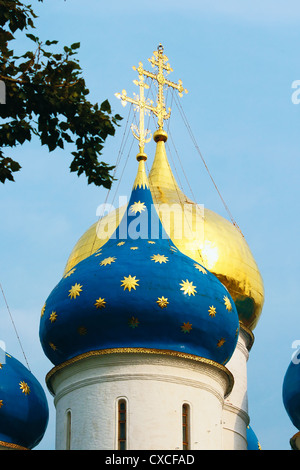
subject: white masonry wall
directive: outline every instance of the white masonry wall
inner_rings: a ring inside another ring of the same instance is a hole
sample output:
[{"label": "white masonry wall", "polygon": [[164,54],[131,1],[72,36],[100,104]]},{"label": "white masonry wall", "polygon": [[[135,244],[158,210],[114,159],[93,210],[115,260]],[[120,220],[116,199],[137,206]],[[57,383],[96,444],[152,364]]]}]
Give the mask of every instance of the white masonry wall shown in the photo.
[{"label": "white masonry wall", "polygon": [[254,336],[248,331],[241,326],[237,346],[232,357],[226,366],[234,376],[234,386],[232,391],[225,401],[223,415],[223,434],[224,450],[247,450],[247,443],[246,430],[249,423],[248,408],[247,381],[247,363],[252,342]]},{"label": "white masonry wall", "polygon": [[155,354],[118,353],[88,357],[54,372],[48,382],[55,394],[56,418],[56,450],[65,449],[67,444],[67,411],[71,411],[71,424],[70,449],[88,449],[111,450],[118,449],[118,399],[125,399],[127,404],[127,450],[182,450],[182,406],[185,402],[190,406],[189,441],[191,449],[223,449],[223,441],[222,413],[225,396],[230,386],[230,375],[224,367],[172,356]]}]

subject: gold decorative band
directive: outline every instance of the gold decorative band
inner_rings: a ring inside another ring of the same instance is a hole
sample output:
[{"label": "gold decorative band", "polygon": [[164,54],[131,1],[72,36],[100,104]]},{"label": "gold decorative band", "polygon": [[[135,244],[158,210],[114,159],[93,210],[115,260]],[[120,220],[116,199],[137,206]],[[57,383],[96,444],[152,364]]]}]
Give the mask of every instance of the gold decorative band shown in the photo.
[{"label": "gold decorative band", "polygon": [[1,447],[5,447],[15,450],[29,450],[28,448],[15,444],[2,441],[0,441],[0,447],[3,446]]},{"label": "gold decorative band", "polygon": [[232,391],[234,380],[233,376],[229,370],[223,365],[209,359],[194,355],[178,351],[147,348],[133,348],[125,347],[123,348],[114,348],[99,350],[92,350],[74,357],[56,366],[47,373],[46,377],[46,381],[49,391],[54,394],[51,386],[50,385],[50,381],[53,375],[57,372],[68,366],[78,362],[89,357],[113,354],[142,354],[163,355],[176,357],[210,365],[222,371],[227,375],[229,384],[228,385],[227,396]]},{"label": "gold decorative band", "polygon": [[290,443],[292,450],[300,450],[300,431],[299,431],[290,439]]}]

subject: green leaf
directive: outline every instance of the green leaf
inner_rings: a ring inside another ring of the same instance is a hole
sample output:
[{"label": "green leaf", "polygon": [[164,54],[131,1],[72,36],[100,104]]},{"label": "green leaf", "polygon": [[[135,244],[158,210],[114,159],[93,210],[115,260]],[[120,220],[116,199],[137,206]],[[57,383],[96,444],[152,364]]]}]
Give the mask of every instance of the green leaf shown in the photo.
[{"label": "green leaf", "polygon": [[32,34],[28,33],[27,32],[26,36],[33,41],[37,43],[39,40],[40,39]]},{"label": "green leaf", "polygon": [[104,112],[106,112],[110,113],[111,111],[110,102],[109,104],[108,100],[104,100],[106,101],[102,102],[100,110]]}]

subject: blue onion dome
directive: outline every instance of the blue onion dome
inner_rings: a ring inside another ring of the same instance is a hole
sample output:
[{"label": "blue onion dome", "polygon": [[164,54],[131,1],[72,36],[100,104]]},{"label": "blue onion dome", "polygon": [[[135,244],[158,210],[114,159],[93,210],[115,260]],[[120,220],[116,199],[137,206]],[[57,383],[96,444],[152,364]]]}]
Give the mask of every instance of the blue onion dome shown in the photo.
[{"label": "blue onion dome", "polygon": [[175,355],[181,353],[201,357],[224,365],[230,358],[235,350],[239,329],[239,321],[235,305],[228,291],[218,279],[201,265],[179,251],[168,237],[160,221],[153,202],[143,159],[140,159],[138,171],[129,202],[121,222],[109,240],[95,253],[80,262],[66,273],[48,297],[43,308],[40,324],[40,338],[45,354],[54,365],[58,365],[74,357],[91,351],[132,350],[163,351]]},{"label": "blue onion dome", "polygon": [[282,391],[283,403],[287,413],[294,426],[300,431],[300,361],[295,357],[290,363],[285,375],[283,383]]},{"label": "blue onion dome", "polygon": [[247,450],[262,450],[261,446],[257,437],[255,433],[250,425],[248,425],[247,428],[246,432],[247,442]]},{"label": "blue onion dome", "polygon": [[30,371],[20,362],[4,351],[0,350],[1,354],[0,359],[0,446],[15,449],[32,449],[37,446],[43,437],[47,427],[49,411],[45,393],[41,385]]}]

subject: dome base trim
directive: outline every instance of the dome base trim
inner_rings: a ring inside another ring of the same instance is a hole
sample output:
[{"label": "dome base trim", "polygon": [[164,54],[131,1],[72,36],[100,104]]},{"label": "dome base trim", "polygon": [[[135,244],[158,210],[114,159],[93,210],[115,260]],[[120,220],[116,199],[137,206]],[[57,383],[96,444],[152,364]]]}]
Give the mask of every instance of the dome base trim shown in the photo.
[{"label": "dome base trim", "polygon": [[291,449],[294,450],[300,450],[300,431],[294,435],[290,440]]},{"label": "dome base trim", "polygon": [[27,448],[19,445],[17,444],[7,442],[3,441],[0,441],[0,448],[3,447],[13,450],[31,450]]},{"label": "dome base trim", "polygon": [[54,392],[51,386],[51,379],[55,373],[63,369],[68,366],[92,356],[97,356],[113,354],[145,354],[162,355],[171,356],[210,365],[222,371],[227,375],[228,383],[228,389],[226,395],[227,396],[231,393],[234,383],[234,379],[232,373],[224,366],[212,360],[202,357],[178,351],[142,348],[129,348],[115,348],[99,350],[92,350],[74,357],[56,366],[50,370],[46,376],[46,384],[51,394],[54,395]]}]

